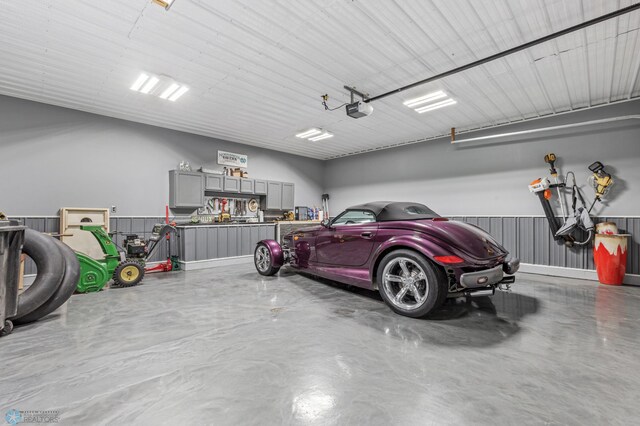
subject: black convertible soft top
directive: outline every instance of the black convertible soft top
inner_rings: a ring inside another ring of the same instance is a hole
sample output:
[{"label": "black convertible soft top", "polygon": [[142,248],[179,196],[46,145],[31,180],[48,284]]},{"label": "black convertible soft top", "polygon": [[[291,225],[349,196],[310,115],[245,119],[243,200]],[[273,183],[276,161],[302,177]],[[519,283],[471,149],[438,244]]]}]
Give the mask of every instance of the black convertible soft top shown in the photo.
[{"label": "black convertible soft top", "polygon": [[422,219],[431,219],[440,217],[439,215],[421,203],[405,202],[375,201],[350,207],[346,210],[363,210],[370,211],[374,213],[378,222],[385,221],[417,220]]}]

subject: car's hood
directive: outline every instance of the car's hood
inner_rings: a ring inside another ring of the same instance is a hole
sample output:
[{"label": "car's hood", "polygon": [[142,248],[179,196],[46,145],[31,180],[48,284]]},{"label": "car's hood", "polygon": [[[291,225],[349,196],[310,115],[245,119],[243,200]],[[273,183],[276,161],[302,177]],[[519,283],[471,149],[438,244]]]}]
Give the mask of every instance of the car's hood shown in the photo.
[{"label": "car's hood", "polygon": [[[463,222],[444,220],[416,220],[418,221],[404,222],[407,227],[434,237],[453,248],[473,257],[479,259],[491,259],[506,255],[508,252],[489,234],[483,230],[475,226]],[[398,224],[403,222],[394,222]]]}]

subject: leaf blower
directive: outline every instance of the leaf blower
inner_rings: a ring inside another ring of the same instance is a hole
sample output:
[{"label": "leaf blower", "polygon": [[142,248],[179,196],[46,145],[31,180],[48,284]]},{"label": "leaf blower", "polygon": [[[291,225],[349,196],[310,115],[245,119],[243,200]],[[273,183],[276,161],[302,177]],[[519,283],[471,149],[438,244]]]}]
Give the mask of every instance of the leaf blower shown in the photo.
[{"label": "leaf blower", "polygon": [[552,196],[552,189],[557,189],[562,209],[563,221],[565,220],[564,202],[560,190],[567,185],[559,179],[557,171],[555,167],[555,162],[557,159],[556,154],[550,153],[544,157],[545,162],[549,164],[552,177],[554,177],[555,183],[551,183],[548,178],[538,178],[529,184],[529,191],[536,194],[540,201],[549,224],[552,236],[557,241],[563,241],[567,246],[572,246],[575,240],[571,234],[558,234],[561,224],[556,216],[550,203]]}]

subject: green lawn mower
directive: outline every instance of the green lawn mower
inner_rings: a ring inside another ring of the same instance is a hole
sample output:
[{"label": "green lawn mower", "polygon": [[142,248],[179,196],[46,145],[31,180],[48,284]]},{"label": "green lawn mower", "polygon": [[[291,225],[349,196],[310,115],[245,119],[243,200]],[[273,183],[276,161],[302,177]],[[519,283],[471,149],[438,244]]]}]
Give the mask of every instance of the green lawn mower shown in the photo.
[{"label": "green lawn mower", "polygon": [[[81,293],[94,292],[100,291],[113,277],[114,284],[120,287],[129,287],[137,285],[144,277],[146,261],[150,258],[161,241],[166,238],[168,234],[176,232],[176,228],[168,224],[158,224],[154,226],[150,244],[136,235],[127,235],[124,244],[126,250],[120,251],[109,235],[102,226],[94,225],[84,225],[80,227],[81,230],[91,232],[98,242],[105,256],[101,259],[95,259],[80,252],[76,252],[80,265],[80,277],[76,290]],[[173,256],[169,253],[167,262],[149,269],[149,271],[167,271],[178,269],[177,257]]]}]

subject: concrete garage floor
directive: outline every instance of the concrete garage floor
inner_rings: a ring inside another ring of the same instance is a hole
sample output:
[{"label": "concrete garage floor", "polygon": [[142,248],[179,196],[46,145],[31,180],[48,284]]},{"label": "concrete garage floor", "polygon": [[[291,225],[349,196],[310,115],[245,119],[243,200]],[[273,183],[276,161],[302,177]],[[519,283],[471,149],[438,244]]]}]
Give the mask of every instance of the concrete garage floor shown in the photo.
[{"label": "concrete garage floor", "polygon": [[7,410],[57,410],[62,424],[206,424],[227,425],[250,424],[573,424],[636,424],[640,416],[640,370],[638,360],[640,345],[640,287],[611,288],[586,282],[521,274],[512,293],[446,306],[430,320],[414,320],[393,314],[375,294],[282,271],[279,277],[263,278],[255,273],[252,264],[199,271],[148,276],[140,287],[74,296],[63,312],[39,323],[16,329],[12,335],[0,339],[1,374],[0,389],[1,418]]}]

